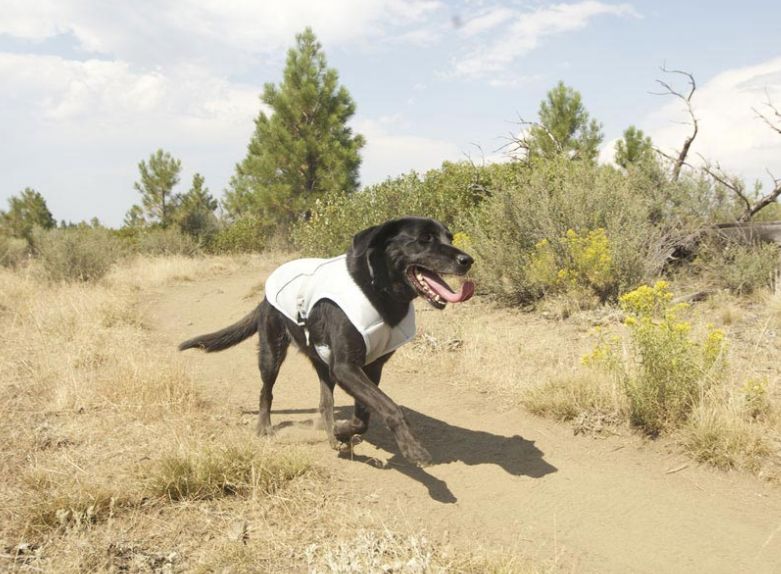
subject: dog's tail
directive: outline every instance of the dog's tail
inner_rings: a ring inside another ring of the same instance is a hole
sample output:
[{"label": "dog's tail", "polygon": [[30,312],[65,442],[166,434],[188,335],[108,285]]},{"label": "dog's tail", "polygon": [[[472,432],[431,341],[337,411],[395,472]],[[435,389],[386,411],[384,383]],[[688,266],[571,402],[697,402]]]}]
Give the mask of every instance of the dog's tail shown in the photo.
[{"label": "dog's tail", "polygon": [[192,348],[198,348],[208,352],[220,351],[233,346],[245,340],[257,332],[261,311],[261,305],[259,305],[253,311],[237,322],[221,330],[192,338],[181,343],[178,348],[181,351]]}]

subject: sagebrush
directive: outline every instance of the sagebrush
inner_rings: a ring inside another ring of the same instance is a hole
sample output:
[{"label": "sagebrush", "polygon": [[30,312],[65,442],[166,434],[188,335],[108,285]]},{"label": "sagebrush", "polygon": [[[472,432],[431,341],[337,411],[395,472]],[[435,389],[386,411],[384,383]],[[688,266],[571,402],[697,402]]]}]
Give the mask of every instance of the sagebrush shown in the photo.
[{"label": "sagebrush", "polygon": [[478,263],[475,267],[481,291],[510,304],[526,304],[537,300],[552,291],[560,291],[568,285],[587,286],[603,300],[612,299],[660,273],[678,245],[695,235],[712,213],[705,207],[710,189],[704,181],[690,179],[670,183],[655,169],[639,169],[624,173],[609,166],[598,166],[559,158],[510,165],[502,172],[503,178],[494,182],[493,193],[466,217],[466,226]]}]

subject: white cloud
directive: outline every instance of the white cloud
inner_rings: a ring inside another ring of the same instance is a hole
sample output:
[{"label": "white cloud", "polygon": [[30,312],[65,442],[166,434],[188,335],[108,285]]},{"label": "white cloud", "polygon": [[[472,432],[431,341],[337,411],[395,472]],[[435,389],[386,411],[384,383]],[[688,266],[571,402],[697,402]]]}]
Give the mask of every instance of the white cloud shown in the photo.
[{"label": "white cloud", "polygon": [[[255,62],[257,56],[283,50],[289,46],[293,37],[306,26],[311,26],[325,45],[342,45],[368,39],[375,40],[385,37],[395,27],[423,23],[443,6],[437,0],[338,0],[327,2],[312,2],[308,0],[262,1],[181,0],[175,3],[162,3],[151,0],[139,0],[129,3],[106,3],[95,0],[82,2],[39,0],[35,2],[12,0],[0,20],[0,33],[27,40],[41,40],[61,34],[71,35],[82,50],[148,66],[163,63],[170,65],[185,59],[196,59],[201,64],[225,71],[239,69]],[[406,32],[410,42],[431,41],[432,31],[422,27],[414,32]],[[397,42],[403,35],[393,37]]]},{"label": "white cloud", "polygon": [[598,162],[602,164],[615,165],[615,147],[620,138],[613,138],[603,143],[599,150]]},{"label": "white cloud", "polygon": [[468,19],[462,25],[459,32],[466,37],[471,37],[484,32],[490,30],[516,16],[516,12],[508,8],[502,7],[490,9]]},{"label": "white cloud", "polygon": [[[462,58],[452,61],[452,76],[464,78],[478,78],[504,71],[517,59],[535,49],[543,38],[566,32],[584,28],[592,18],[601,15],[623,16],[636,14],[629,4],[609,4],[591,0],[570,4],[556,4],[530,12],[515,11],[511,13],[506,9],[497,9],[487,12],[464,26],[466,36],[478,36],[489,29],[495,37],[486,42],[481,42]],[[494,30],[502,24],[506,24],[499,33]]]},{"label": "white cloud", "polygon": [[49,0],[39,0],[35,2],[30,2],[26,0],[7,0],[3,5],[3,16],[0,20],[0,33],[20,38],[35,40],[42,40],[48,37],[65,32],[68,10],[63,3]]},{"label": "white cloud", "polygon": [[531,84],[539,81],[542,79],[542,75],[518,75],[510,73],[499,76],[491,77],[487,82],[489,86],[499,88],[512,88],[523,85]]},{"label": "white cloud", "polygon": [[137,178],[136,163],[160,146],[182,159],[185,169],[181,186],[186,186],[194,168],[204,174],[211,189],[218,194],[227,182],[226,172],[242,157],[252,128],[252,121],[260,109],[257,88],[230,83],[196,66],[182,66],[173,71],[136,71],[128,63],[97,60],[79,62],[52,56],[0,54],[0,74],[15,90],[4,93],[0,110],[0,121],[13,144],[4,146],[0,161],[5,193],[15,193],[26,186],[33,186],[43,193],[57,218],[79,220],[87,214],[98,214],[111,224],[119,224],[124,213],[137,198],[131,184]]},{"label": "white cloud", "polygon": [[443,161],[464,159],[464,155],[457,145],[447,141],[424,137],[398,134],[392,131],[393,126],[402,123],[400,119],[396,122],[388,121],[392,118],[380,118],[379,120],[365,119],[355,122],[355,130],[366,138],[367,144],[363,151],[362,184],[372,184],[411,170],[423,172],[440,166]]},{"label": "white cloud", "polygon": [[[699,153],[712,162],[719,162],[723,168],[751,179],[767,179],[765,172],[766,167],[781,177],[781,136],[769,128],[756,115],[752,108],[765,112],[768,97],[781,109],[781,56],[756,65],[724,71],[697,88],[692,101],[695,114],[699,122],[699,133],[693,145],[688,160],[696,165],[700,163]],[[656,145],[665,151],[676,152],[691,129],[683,123],[689,119],[680,101],[671,98],[668,102],[644,122],[644,126]]]},{"label": "white cloud", "polygon": [[0,74],[14,88],[12,96],[4,98],[7,104],[2,112],[11,123],[15,114],[24,113],[39,127],[77,128],[81,134],[100,133],[107,129],[120,130],[129,124],[134,132],[139,132],[139,124],[161,128],[161,121],[169,129],[175,126],[205,126],[210,123],[224,127],[247,124],[259,109],[257,88],[231,83],[195,66],[182,66],[173,71],[136,71],[127,62],[98,60],[74,61],[52,56],[6,54],[0,53]]}]

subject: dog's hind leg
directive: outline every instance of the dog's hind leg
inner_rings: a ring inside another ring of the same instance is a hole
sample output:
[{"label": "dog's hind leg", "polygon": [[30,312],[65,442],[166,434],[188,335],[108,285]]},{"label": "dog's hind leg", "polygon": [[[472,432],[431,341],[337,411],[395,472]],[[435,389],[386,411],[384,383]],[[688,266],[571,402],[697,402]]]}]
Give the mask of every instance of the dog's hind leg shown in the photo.
[{"label": "dog's hind leg", "polygon": [[319,411],[321,418],[321,424],[327,435],[331,447],[338,450],[340,446],[334,434],[334,408],[333,391],[335,385],[330,376],[329,367],[322,363],[316,360],[311,361],[318,375],[320,386],[320,396]]},{"label": "dog's hind leg", "polygon": [[273,388],[279,372],[280,367],[285,358],[290,341],[282,316],[276,310],[265,304],[262,309],[258,329],[260,341],[259,352],[259,368],[262,382],[262,386],[259,399],[259,411],[257,427],[257,435],[264,436],[272,434],[272,428],[270,418],[270,414],[273,397]]}]

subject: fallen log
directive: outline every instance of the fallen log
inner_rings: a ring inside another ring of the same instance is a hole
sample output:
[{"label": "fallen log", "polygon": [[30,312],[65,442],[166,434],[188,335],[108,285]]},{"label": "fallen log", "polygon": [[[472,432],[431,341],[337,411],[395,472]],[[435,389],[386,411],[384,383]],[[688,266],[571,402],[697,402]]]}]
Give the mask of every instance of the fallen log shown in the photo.
[{"label": "fallen log", "polygon": [[781,244],[781,221],[756,223],[752,222],[746,223],[729,223],[717,224],[715,227],[717,233],[727,239],[732,239],[740,241],[774,243]]}]

